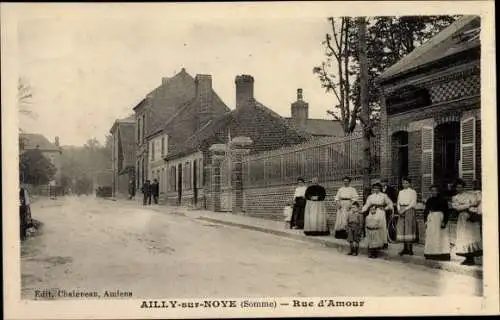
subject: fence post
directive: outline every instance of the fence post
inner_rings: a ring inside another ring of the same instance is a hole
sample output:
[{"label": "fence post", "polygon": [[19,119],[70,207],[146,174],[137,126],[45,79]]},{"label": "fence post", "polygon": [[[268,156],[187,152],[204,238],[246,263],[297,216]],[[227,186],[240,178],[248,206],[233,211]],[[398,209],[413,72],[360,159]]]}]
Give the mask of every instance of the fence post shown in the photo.
[{"label": "fence post", "polygon": [[210,147],[210,151],[212,152],[211,175],[210,184],[211,182],[211,196],[212,200],[211,207],[212,211],[217,212],[221,212],[221,178],[220,174],[221,170],[221,163],[225,157],[224,154],[225,154],[226,146],[223,144],[215,144]]},{"label": "fence post", "polygon": [[243,211],[243,165],[242,167],[243,156],[249,153],[250,150],[244,148],[252,144],[252,140],[247,137],[236,137],[231,141],[231,145],[232,165],[231,170],[232,168],[231,177],[232,175],[231,183],[233,195],[232,208],[232,213],[239,213]]}]

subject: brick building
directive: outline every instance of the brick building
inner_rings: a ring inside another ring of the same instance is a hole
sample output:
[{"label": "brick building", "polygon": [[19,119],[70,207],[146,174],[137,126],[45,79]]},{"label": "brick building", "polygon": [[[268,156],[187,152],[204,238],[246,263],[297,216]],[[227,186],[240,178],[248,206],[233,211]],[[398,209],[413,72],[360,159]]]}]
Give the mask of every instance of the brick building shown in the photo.
[{"label": "brick building", "polygon": [[407,175],[411,178],[421,200],[425,200],[430,185],[436,183],[445,188],[457,178],[462,177],[470,186],[472,181],[481,177],[480,59],[480,17],[466,16],[460,18],[433,38],[416,49],[384,72],[378,81],[383,91],[381,122],[383,132],[381,143],[381,176],[390,178],[394,185],[398,185],[401,177]]},{"label": "brick building", "polygon": [[124,119],[117,119],[110,130],[112,137],[112,188],[113,186],[112,192],[113,196],[127,196],[128,194],[129,181],[134,181],[135,177],[135,134],[136,130],[135,125],[135,116],[131,116]]},{"label": "brick building", "polygon": [[161,86],[154,90],[134,108],[136,120],[137,160],[136,159],[137,187],[140,188],[146,179],[158,179],[160,186],[160,201],[164,200],[165,193],[170,183],[177,185],[179,180],[169,182],[166,163],[164,159],[168,154],[177,152],[185,140],[199,130],[214,117],[230,111],[212,88],[212,77],[208,75],[197,75],[193,78],[184,68],[172,78],[163,78]]}]

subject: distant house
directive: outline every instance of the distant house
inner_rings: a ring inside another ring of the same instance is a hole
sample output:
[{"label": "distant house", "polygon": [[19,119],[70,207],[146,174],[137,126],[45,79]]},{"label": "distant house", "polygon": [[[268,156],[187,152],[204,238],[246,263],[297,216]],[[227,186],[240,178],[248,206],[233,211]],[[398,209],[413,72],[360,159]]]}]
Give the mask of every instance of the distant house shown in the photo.
[{"label": "distant house", "polygon": [[[254,78],[249,75],[241,75],[236,77],[236,109],[214,118],[203,126],[192,136],[180,143],[178,147],[170,151],[166,157],[169,175],[169,180],[179,182],[170,184],[167,194],[168,203],[173,204],[177,203],[198,206],[204,205],[203,201],[207,193],[209,170],[211,159],[209,149],[212,144],[226,143],[232,138],[239,136],[249,137],[253,142],[250,149],[252,153],[256,153],[293,145],[312,139],[315,135],[322,136],[330,129],[335,130],[335,123],[325,131],[311,130],[313,126],[305,127],[281,116],[259,102],[254,97]],[[307,110],[302,115],[302,120],[307,120]],[[296,120],[299,116],[293,113],[296,117],[292,120]],[[323,120],[328,124],[328,120]]]},{"label": "distant house", "polygon": [[383,72],[378,81],[383,91],[381,118],[382,135],[381,150],[382,175],[393,180],[396,185],[402,176],[410,176],[422,200],[426,199],[429,187],[433,184],[437,184],[445,188],[457,178],[462,177],[470,187],[473,180],[481,178],[481,132],[480,65],[481,49],[480,38],[481,24],[480,17],[472,16],[464,16]]},{"label": "distant house", "polygon": [[55,137],[54,142],[55,143],[51,143],[46,137],[41,134],[31,133],[20,133],[21,147],[20,153],[22,154],[28,150],[38,149],[55,167],[57,171],[54,179],[57,184],[60,184],[61,180],[61,158],[62,150],[60,146],[59,137]]},{"label": "distant house", "polygon": [[113,173],[112,178],[112,189],[113,196],[124,196],[128,195],[129,181],[134,181],[135,175],[135,116],[130,116],[126,118],[116,120],[110,131],[113,140],[112,149],[112,169]]},{"label": "distant house", "polygon": [[313,119],[309,118],[309,104],[303,100],[303,90],[299,88],[297,91],[297,100],[291,104],[291,118],[285,118],[286,121],[299,127],[314,137],[343,136],[344,132],[340,121],[323,119]]},{"label": "distant house", "polygon": [[194,78],[183,69],[172,78],[163,78],[161,86],[155,89],[135,107],[137,150],[136,157],[137,187],[141,187],[145,180],[158,179],[160,184],[160,198],[166,191],[169,184],[174,182],[168,182],[168,173],[164,158],[168,154],[180,148],[182,143],[214,117],[229,111],[227,107],[212,88],[212,77],[208,75],[198,75]]}]

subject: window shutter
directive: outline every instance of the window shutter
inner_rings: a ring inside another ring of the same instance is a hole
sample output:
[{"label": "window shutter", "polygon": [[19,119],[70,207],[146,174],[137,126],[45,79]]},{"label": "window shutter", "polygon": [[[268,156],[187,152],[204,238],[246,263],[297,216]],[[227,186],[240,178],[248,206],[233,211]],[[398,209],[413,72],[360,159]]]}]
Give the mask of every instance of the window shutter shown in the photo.
[{"label": "window shutter", "polygon": [[469,117],[461,120],[460,135],[460,174],[461,178],[465,181],[468,187],[472,185],[472,182],[475,178],[475,117]]},{"label": "window shutter", "polygon": [[422,150],[421,173],[421,190],[422,200],[424,201],[428,198],[429,194],[429,189],[433,182],[433,175],[434,153],[434,127],[429,126],[425,126],[421,128],[422,144]]}]

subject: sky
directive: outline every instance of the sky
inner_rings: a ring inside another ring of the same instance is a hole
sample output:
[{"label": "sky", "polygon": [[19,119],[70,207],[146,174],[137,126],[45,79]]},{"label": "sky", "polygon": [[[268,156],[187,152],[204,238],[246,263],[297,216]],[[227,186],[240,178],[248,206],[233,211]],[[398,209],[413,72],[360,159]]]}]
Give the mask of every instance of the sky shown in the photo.
[{"label": "sky", "polygon": [[183,68],[193,76],[197,74],[212,74],[214,89],[231,110],[235,104],[235,75],[248,73],[255,78],[255,98],[283,116],[290,116],[290,104],[295,101],[297,88],[304,88],[304,98],[309,104],[310,118],[330,119],[326,112],[334,103],[334,98],[325,92],[312,69],[324,60],[324,49],[321,43],[329,27],[326,16],[309,16],[298,18],[290,16],[221,15],[208,17],[197,14],[181,14],[175,10],[166,10],[161,14],[144,6],[139,14],[116,7],[103,7],[98,11],[93,8],[76,14],[74,10],[28,12],[19,18],[18,29],[19,73],[32,86],[33,96],[31,107],[37,118],[20,117],[20,126],[25,131],[42,133],[52,140],[58,135],[62,145],[82,145],[92,136],[103,142],[115,119],[129,115],[136,104],[150,91],[161,84],[161,77],[171,77]]}]

